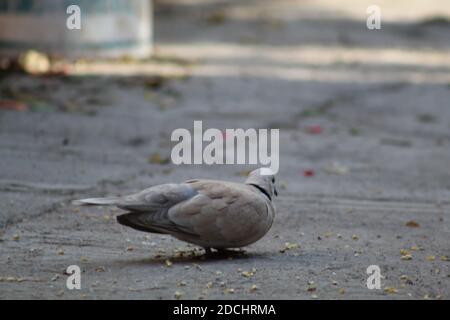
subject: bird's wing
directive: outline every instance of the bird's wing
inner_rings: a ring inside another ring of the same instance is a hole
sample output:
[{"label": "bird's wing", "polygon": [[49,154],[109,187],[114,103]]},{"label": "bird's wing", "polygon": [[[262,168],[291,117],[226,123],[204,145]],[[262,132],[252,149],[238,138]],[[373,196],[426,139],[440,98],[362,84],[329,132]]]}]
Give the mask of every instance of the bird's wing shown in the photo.
[{"label": "bird's wing", "polygon": [[183,226],[178,226],[170,220],[167,213],[169,209],[181,202],[186,201],[198,194],[197,190],[186,184],[163,184],[146,189],[138,193],[122,197],[117,200],[115,204],[120,208],[129,211],[128,213],[121,215],[117,217],[118,222],[122,224],[138,230],[152,232],[163,233],[180,232],[191,233],[190,230],[184,230]]},{"label": "bird's wing", "polygon": [[246,185],[220,181],[208,180],[192,180],[185,183],[191,187],[199,193],[195,196],[172,207],[167,212],[169,220],[173,222],[176,226],[193,234],[197,234],[200,238],[211,239],[218,241],[237,242],[261,233],[260,229],[267,225],[268,221],[273,217],[269,217],[268,206],[266,201],[262,196]]}]

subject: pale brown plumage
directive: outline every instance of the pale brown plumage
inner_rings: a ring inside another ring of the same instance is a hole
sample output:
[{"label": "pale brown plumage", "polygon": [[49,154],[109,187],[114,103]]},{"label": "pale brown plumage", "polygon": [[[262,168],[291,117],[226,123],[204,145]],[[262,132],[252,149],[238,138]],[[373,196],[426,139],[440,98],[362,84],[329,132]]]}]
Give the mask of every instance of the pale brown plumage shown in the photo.
[{"label": "pale brown plumage", "polygon": [[207,248],[221,249],[242,247],[250,244],[262,238],[268,231],[272,225],[275,214],[272,198],[275,192],[273,175],[261,175],[261,168],[251,172],[245,184],[213,180],[189,180],[184,183],[176,184],[165,184],[146,189],[136,194],[123,197],[86,199],[77,201],[78,204],[105,205],[115,205],[129,212],[118,217],[118,222],[138,230],[157,233],[169,234],[181,240]]}]

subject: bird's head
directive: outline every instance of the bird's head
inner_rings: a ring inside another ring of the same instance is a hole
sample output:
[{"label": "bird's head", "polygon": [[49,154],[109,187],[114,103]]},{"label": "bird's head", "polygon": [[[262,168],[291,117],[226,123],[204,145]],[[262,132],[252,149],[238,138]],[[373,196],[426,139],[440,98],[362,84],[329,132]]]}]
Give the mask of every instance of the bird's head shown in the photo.
[{"label": "bird's head", "polygon": [[271,201],[274,195],[277,196],[279,195],[275,186],[275,174],[271,169],[267,168],[259,168],[250,172],[247,179],[245,183],[248,185],[252,185],[259,189],[262,192],[267,195],[267,196]]}]

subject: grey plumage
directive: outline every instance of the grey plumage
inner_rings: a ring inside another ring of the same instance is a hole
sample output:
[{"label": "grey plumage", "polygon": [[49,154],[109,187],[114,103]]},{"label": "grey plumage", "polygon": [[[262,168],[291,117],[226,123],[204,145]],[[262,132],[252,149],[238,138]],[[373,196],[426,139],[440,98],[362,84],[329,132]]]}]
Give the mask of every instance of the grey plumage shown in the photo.
[{"label": "grey plumage", "polygon": [[271,200],[276,193],[273,175],[261,168],[250,172],[245,184],[224,181],[196,179],[177,184],[163,184],[152,187],[135,194],[121,197],[93,198],[77,200],[73,204],[84,205],[114,205],[128,212],[117,217],[120,224],[142,231],[156,233],[169,234],[181,240],[201,246],[207,249],[212,248],[220,249],[242,247],[250,244],[258,240],[266,234],[272,225],[275,214],[275,208]]}]

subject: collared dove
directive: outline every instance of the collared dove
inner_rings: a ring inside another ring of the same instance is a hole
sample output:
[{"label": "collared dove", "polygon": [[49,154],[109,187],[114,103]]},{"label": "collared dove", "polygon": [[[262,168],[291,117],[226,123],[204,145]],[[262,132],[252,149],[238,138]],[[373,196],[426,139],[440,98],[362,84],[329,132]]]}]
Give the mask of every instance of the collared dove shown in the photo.
[{"label": "collared dove", "polygon": [[266,168],[260,168],[251,172],[244,184],[224,181],[196,179],[177,184],[171,183],[154,186],[135,194],[121,197],[91,198],[73,201],[79,205],[114,205],[129,212],[117,216],[117,221],[121,224],[140,231],[163,234],[169,234],[180,240],[185,241],[203,247],[207,253],[211,253],[211,248],[217,249],[236,248],[245,246],[255,242],[264,236],[272,225],[276,211],[271,198],[277,194],[273,172]]}]

